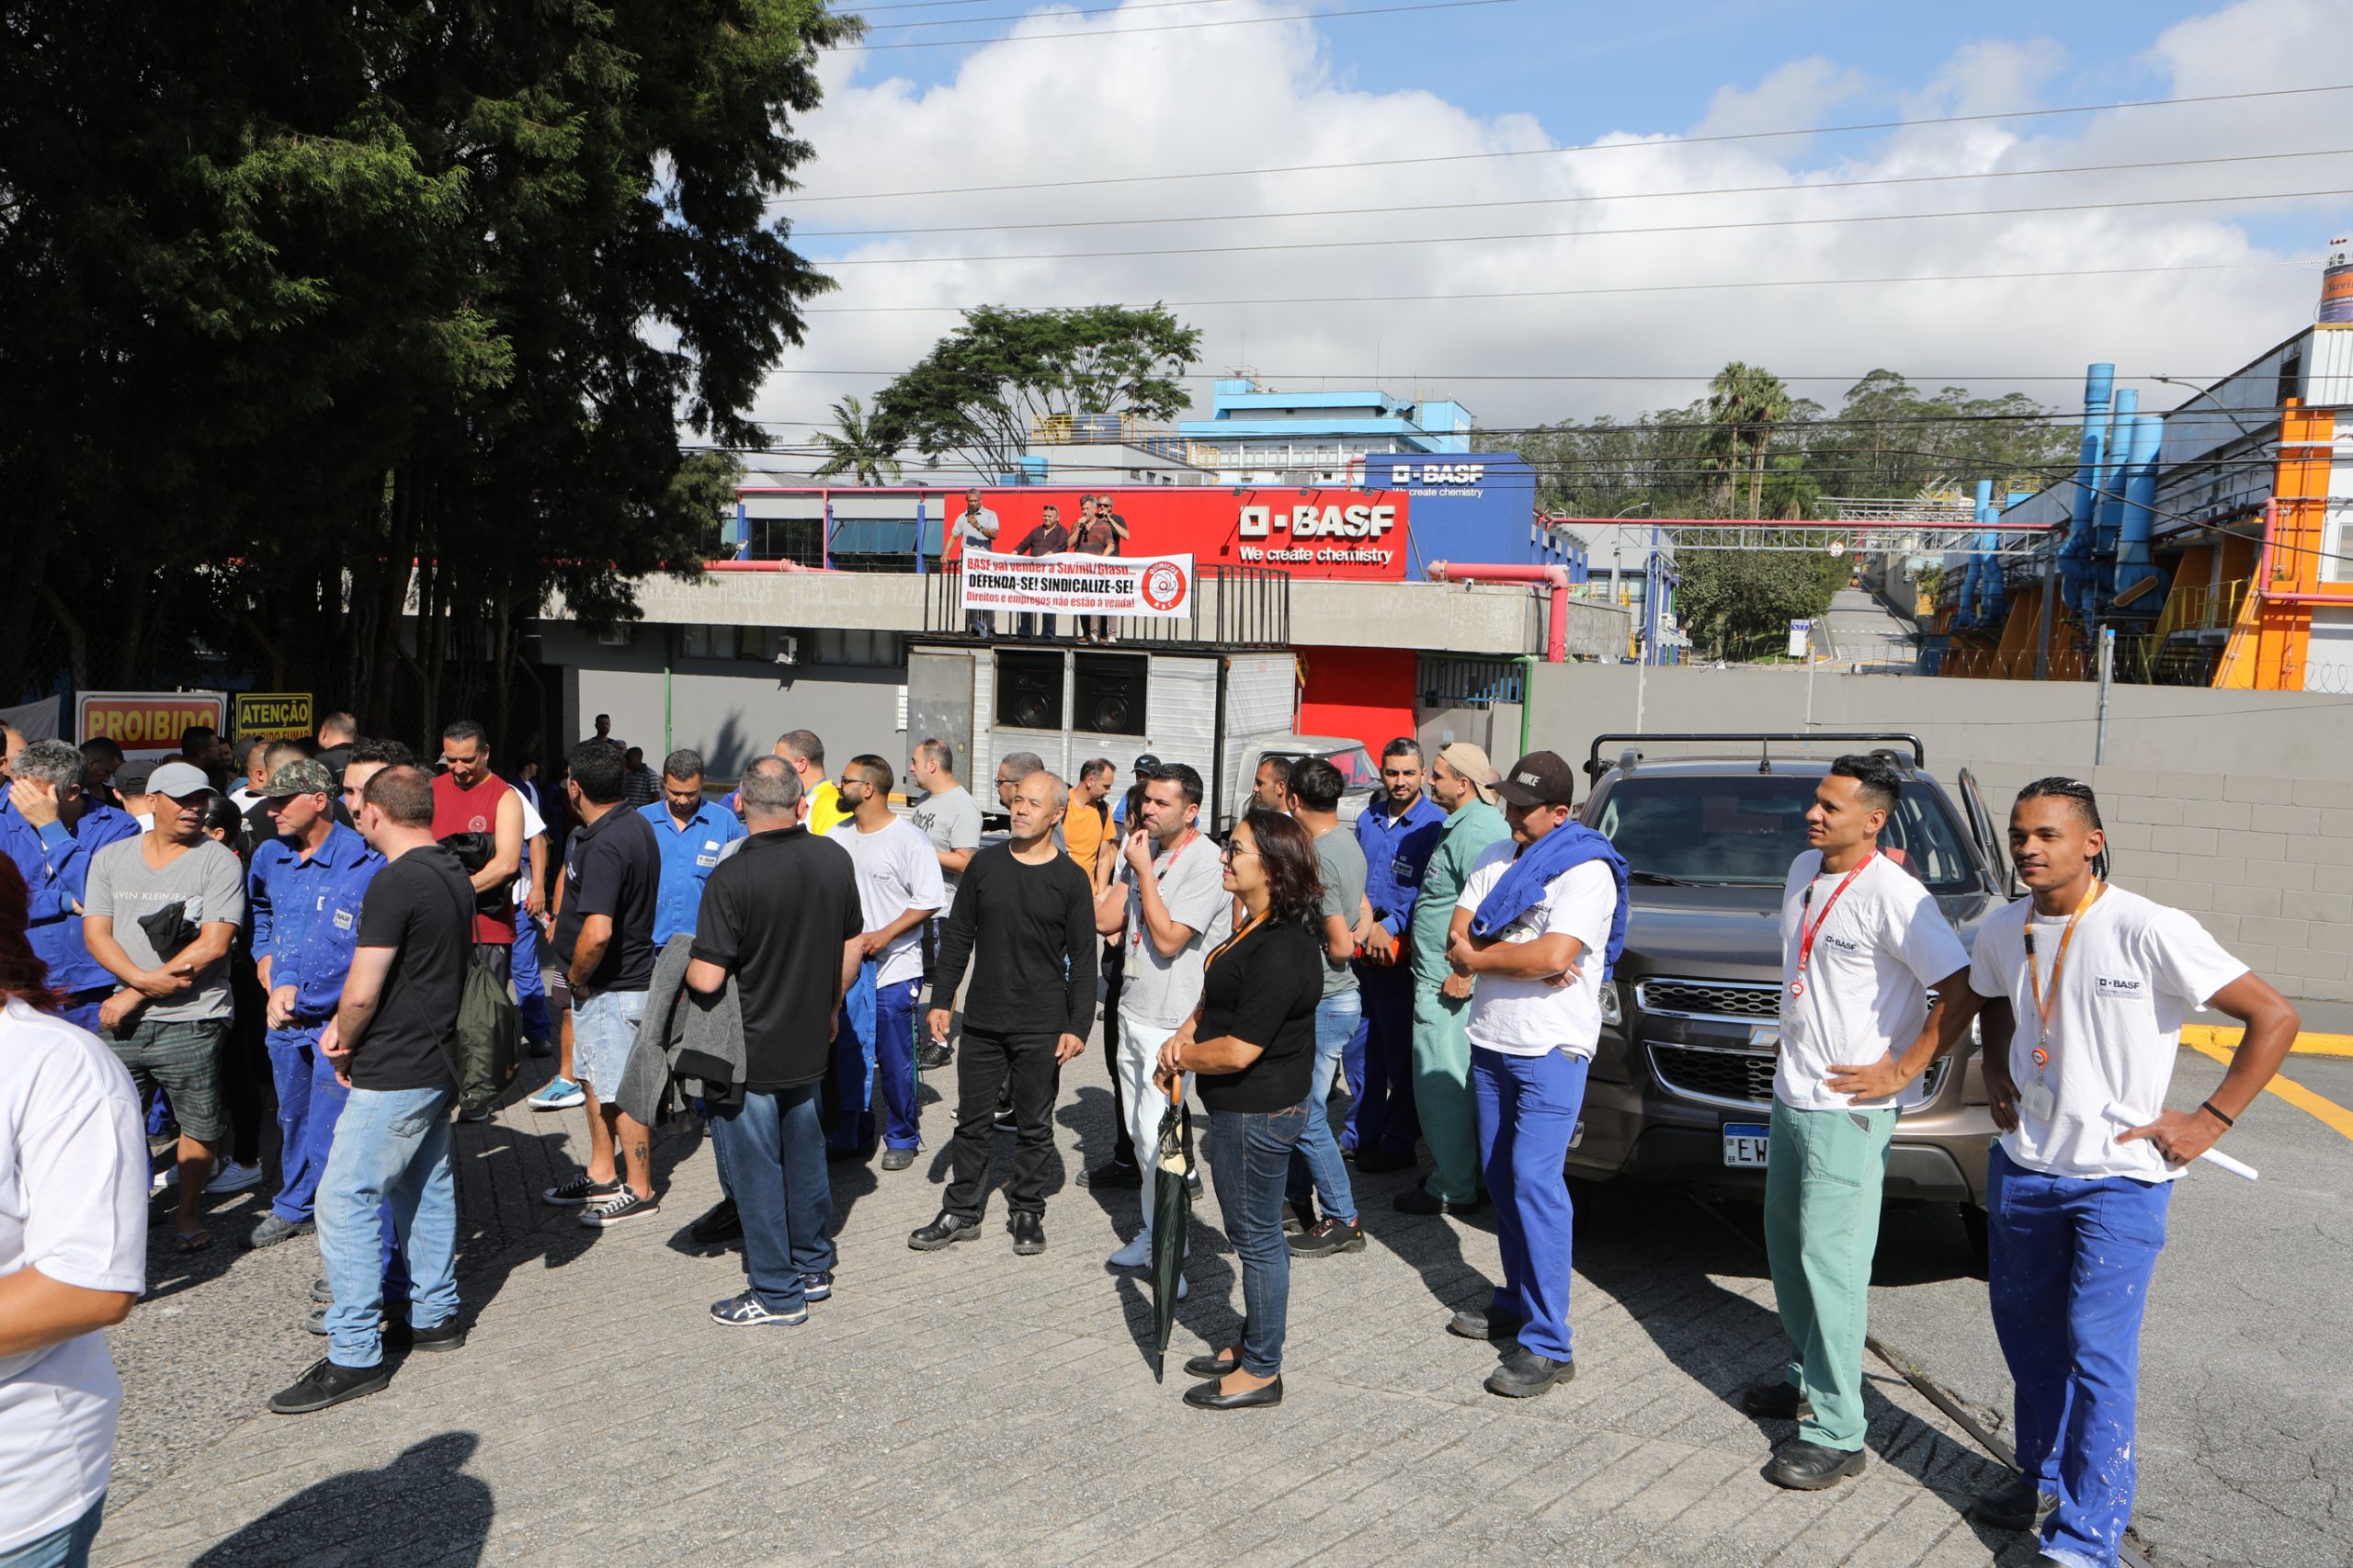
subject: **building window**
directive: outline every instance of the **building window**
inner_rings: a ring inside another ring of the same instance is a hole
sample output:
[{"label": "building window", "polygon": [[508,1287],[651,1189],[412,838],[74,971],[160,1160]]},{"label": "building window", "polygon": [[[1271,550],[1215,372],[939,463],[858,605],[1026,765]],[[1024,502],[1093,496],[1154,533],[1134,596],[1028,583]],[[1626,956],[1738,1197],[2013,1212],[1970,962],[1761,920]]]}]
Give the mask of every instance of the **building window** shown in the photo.
[{"label": "building window", "polygon": [[813,661],[816,665],[858,667],[895,667],[905,662],[898,633],[861,629],[826,629],[814,631]]},{"label": "building window", "polygon": [[738,627],[689,624],[683,628],[682,651],[685,657],[694,658],[732,659],[738,656]]}]

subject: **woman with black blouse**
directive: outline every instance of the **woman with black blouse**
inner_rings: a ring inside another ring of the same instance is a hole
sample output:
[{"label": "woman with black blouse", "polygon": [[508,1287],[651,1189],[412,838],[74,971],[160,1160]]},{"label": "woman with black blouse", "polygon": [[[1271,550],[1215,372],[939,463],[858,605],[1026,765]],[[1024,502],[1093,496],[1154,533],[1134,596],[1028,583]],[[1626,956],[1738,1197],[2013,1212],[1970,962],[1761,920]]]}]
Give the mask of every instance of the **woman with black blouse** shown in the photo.
[{"label": "woman with black blouse", "polygon": [[1258,808],[1236,824],[1224,853],[1224,886],[1244,906],[1233,935],[1208,956],[1201,1008],[1163,1048],[1157,1074],[1164,1091],[1172,1095],[1180,1074],[1194,1073],[1200,1100],[1212,1116],[1208,1143],[1211,1173],[1227,1233],[1241,1264],[1245,1322],[1236,1344],[1187,1362],[1188,1373],[1211,1380],[1188,1390],[1186,1403],[1209,1410],[1267,1406],[1282,1400],[1281,1359],[1286,1330],[1290,1254],[1280,1215],[1291,1151],[1305,1131],[1314,1053],[1314,1018],[1324,983],[1317,859],[1308,833],[1288,816]]}]

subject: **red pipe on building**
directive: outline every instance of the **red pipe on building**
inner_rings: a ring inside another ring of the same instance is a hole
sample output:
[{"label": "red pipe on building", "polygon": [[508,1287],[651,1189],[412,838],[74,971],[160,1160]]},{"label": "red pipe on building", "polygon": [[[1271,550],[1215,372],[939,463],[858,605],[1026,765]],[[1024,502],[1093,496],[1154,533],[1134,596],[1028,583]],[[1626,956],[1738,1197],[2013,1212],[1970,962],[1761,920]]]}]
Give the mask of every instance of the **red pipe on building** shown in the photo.
[{"label": "red pipe on building", "polygon": [[1567,567],[1555,564],[1463,564],[1438,561],[1428,563],[1425,574],[1434,582],[1544,585],[1550,587],[1550,600],[1546,655],[1547,663],[1563,663],[1566,657],[1567,603],[1570,582]]}]

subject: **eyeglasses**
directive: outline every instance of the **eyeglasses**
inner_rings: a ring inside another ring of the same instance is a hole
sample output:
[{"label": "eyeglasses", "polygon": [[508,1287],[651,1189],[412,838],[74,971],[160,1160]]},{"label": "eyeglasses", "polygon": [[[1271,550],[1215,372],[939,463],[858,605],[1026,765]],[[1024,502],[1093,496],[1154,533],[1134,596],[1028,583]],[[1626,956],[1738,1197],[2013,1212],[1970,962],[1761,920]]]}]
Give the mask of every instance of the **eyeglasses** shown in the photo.
[{"label": "eyeglasses", "polygon": [[1237,844],[1228,844],[1221,853],[1221,860],[1227,864],[1232,864],[1239,858],[1245,855],[1255,855],[1258,852],[1254,849],[1245,848]]}]

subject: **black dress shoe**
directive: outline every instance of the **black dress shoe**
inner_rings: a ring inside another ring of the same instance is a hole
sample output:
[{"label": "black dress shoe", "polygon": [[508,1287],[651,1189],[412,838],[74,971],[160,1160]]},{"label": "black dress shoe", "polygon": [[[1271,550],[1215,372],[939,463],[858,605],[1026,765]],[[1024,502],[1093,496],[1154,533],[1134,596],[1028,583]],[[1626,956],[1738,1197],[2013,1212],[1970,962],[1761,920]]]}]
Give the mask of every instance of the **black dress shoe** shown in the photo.
[{"label": "black dress shoe", "polygon": [[1188,1390],[1184,1397],[1185,1403],[1195,1407],[1211,1410],[1223,1410],[1274,1406],[1281,1403],[1283,1392],[1282,1379],[1278,1375],[1271,1382],[1248,1392],[1232,1394],[1222,1392],[1221,1384],[1215,1381],[1201,1382]]},{"label": "black dress shoe", "polygon": [[891,1148],[884,1152],[880,1162],[881,1169],[886,1172],[903,1171],[910,1167],[914,1162],[915,1150],[902,1148]]},{"label": "black dress shoe", "polygon": [[953,1060],[953,1052],[949,1047],[933,1040],[927,1040],[918,1047],[915,1055],[916,1065],[923,1071],[936,1071],[950,1064]]},{"label": "black dress shoe", "polygon": [[1078,1185],[1093,1189],[1140,1189],[1142,1183],[1142,1169],[1133,1163],[1113,1160],[1090,1169],[1083,1169],[1075,1178]]},{"label": "black dress shoe", "polygon": [[1188,1358],[1183,1369],[1187,1375],[1197,1378],[1220,1379],[1239,1368],[1239,1358],[1226,1358],[1214,1355],[1201,1355]]},{"label": "black dress shoe", "polygon": [[1745,1390],[1741,1399],[1742,1408],[1750,1415],[1766,1418],[1794,1421],[1812,1415],[1812,1404],[1785,1376],[1774,1375],[1758,1381]]},{"label": "black dress shoe", "polygon": [[955,1216],[943,1210],[930,1223],[911,1233],[907,1243],[913,1250],[926,1251],[939,1250],[952,1244],[975,1239],[981,1230],[978,1220]]},{"label": "black dress shoe", "polygon": [[1505,1397],[1528,1398],[1541,1394],[1555,1383],[1570,1381],[1575,1376],[1574,1360],[1557,1360],[1517,1346],[1483,1383],[1489,1392]]},{"label": "black dress shoe", "polygon": [[1764,1478],[1778,1486],[1794,1490],[1822,1490],[1836,1484],[1838,1481],[1861,1474],[1867,1462],[1863,1450],[1841,1451],[1801,1439],[1785,1446],[1764,1469]]},{"label": "black dress shoe", "polygon": [[267,1408],[277,1414],[308,1414],[381,1391],[389,1386],[389,1376],[382,1365],[368,1368],[344,1367],[324,1358],[310,1367],[297,1382],[271,1396]]},{"label": "black dress shoe", "polygon": [[1494,1342],[1515,1341],[1522,1326],[1522,1321],[1511,1315],[1484,1309],[1464,1309],[1455,1312],[1446,1326],[1449,1334],[1469,1339]]},{"label": "black dress shoe", "polygon": [[1040,1254],[1047,1248],[1041,1216],[1034,1213],[1016,1212],[1008,1219],[1007,1229],[1012,1237],[1012,1251],[1018,1256],[1032,1256]]},{"label": "black dress shoe", "polygon": [[689,1239],[699,1244],[712,1245],[741,1238],[744,1233],[744,1226],[735,1203],[731,1198],[724,1198],[689,1225],[688,1232]]},{"label": "black dress shoe", "polygon": [[2037,1530],[2056,1506],[2059,1499],[2052,1494],[2042,1491],[2024,1475],[2016,1475],[1979,1494],[1969,1509],[1972,1517],[1993,1528],[2023,1532]]},{"label": "black dress shoe", "polygon": [[1392,1199],[1392,1209],[1399,1213],[1429,1216],[1444,1215],[1460,1217],[1473,1214],[1482,1207],[1482,1201],[1476,1198],[1467,1202],[1443,1200],[1416,1187],[1396,1195]]}]

